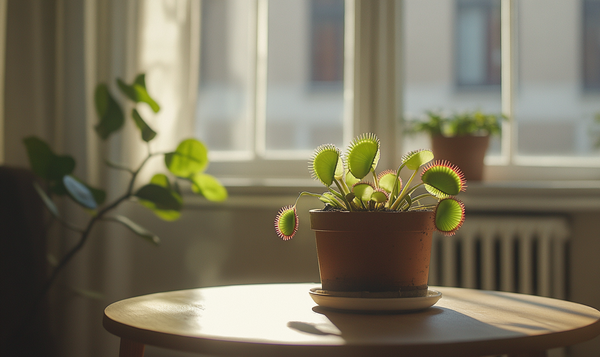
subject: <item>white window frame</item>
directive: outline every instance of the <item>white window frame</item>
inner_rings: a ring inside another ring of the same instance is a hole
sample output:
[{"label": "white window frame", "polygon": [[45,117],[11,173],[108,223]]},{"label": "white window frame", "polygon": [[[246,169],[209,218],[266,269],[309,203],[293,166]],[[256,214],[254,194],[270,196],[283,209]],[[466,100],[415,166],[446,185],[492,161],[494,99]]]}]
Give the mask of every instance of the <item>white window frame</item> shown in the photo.
[{"label": "white window frame", "polygon": [[[346,144],[357,134],[371,132],[377,134],[382,143],[382,158],[379,167],[392,168],[399,165],[402,154],[402,120],[403,107],[402,68],[402,30],[403,0],[364,1],[356,0],[345,0],[344,122],[346,127],[344,140]],[[503,123],[502,150],[500,156],[486,156],[486,182],[474,185],[485,185],[500,181],[555,181],[596,180],[600,173],[600,158],[522,156],[516,154],[517,131],[514,119],[514,101],[517,89],[518,57],[518,40],[515,36],[517,25],[516,0],[501,0],[502,46],[502,75],[501,88],[502,112],[509,119]],[[282,152],[269,156],[257,141],[254,154],[242,160],[213,156],[209,171],[230,186],[272,186],[294,187],[319,185],[311,179],[307,169],[307,161],[312,152]],[[257,75],[266,77],[266,20],[267,0],[257,0],[257,25],[258,40]],[[265,142],[260,133],[264,126],[264,108],[256,107],[258,140]],[[257,103],[264,103],[266,81],[257,80]]]},{"label": "white window frame", "polygon": [[541,180],[548,181],[597,180],[600,172],[600,158],[547,156],[549,157],[517,155],[517,139],[518,133],[514,115],[514,105],[518,87],[518,37],[516,36],[518,23],[517,0],[501,0],[501,32],[502,68],[501,91],[502,112],[508,119],[502,125],[502,152],[500,156],[486,158],[489,181],[520,181]]},{"label": "white window frame", "polygon": [[[344,101],[344,143],[348,144],[354,136],[366,132],[375,132],[382,141],[383,151],[381,165],[392,168],[399,164],[398,146],[401,137],[397,128],[398,98],[396,94],[395,57],[396,11],[400,11],[396,0],[371,1],[345,0]],[[299,186],[312,185],[307,163],[313,151],[289,151],[267,152],[264,146],[265,120],[268,22],[268,0],[257,0],[255,17],[256,25],[256,84],[254,116],[254,152],[250,155],[226,155],[216,152],[211,155],[210,172],[221,179],[226,185],[237,186]]]}]

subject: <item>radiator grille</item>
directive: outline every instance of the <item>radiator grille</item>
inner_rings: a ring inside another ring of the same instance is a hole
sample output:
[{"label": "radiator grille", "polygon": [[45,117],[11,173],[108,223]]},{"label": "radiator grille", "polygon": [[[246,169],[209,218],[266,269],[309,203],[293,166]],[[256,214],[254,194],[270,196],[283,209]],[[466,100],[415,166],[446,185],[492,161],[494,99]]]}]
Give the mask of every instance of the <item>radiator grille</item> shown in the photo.
[{"label": "radiator grille", "polygon": [[567,255],[569,231],[568,218],[561,216],[473,216],[468,217],[463,226],[455,236],[449,237],[434,233],[430,270],[429,285],[453,286],[525,293],[564,299],[567,295]]}]

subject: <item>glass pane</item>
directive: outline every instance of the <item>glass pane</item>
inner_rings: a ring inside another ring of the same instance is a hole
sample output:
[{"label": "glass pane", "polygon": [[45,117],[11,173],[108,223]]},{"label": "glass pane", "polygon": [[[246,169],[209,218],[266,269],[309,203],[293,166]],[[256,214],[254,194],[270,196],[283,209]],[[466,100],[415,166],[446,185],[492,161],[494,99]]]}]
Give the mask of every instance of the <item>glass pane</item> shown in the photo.
[{"label": "glass pane", "polygon": [[245,0],[202,0],[200,71],[198,98],[196,114],[197,118],[196,135],[204,141],[212,151],[243,151],[252,149],[253,117],[254,69],[255,50],[251,19],[255,10],[253,2]]},{"label": "glass pane", "polygon": [[519,19],[519,84],[515,107],[515,118],[518,123],[518,155],[550,156],[597,156],[593,145],[600,133],[593,123],[593,119],[596,113],[600,112],[600,98],[596,86],[600,62],[596,61],[599,51],[598,35],[600,14],[597,1],[576,2],[562,1],[532,0],[518,3]]},{"label": "glass pane", "polygon": [[[438,111],[449,115],[463,112],[480,110],[490,114],[501,114],[500,71],[500,0],[456,1],[424,0],[405,0],[404,5],[404,46],[402,50],[404,63],[404,112],[406,120],[423,120],[427,111]],[[431,147],[429,136],[425,134],[405,135],[404,151]],[[500,137],[493,137],[488,154],[500,154]]]},{"label": "glass pane", "polygon": [[333,143],[341,147],[343,134],[344,0],[278,0],[269,2],[268,17],[268,58],[266,124],[266,150],[313,150],[317,146],[324,143]]},{"label": "glass pane", "polygon": [[595,58],[598,54],[598,34],[600,15],[597,2],[585,1],[583,8],[579,2],[563,1],[552,1],[550,6],[546,0],[531,0],[518,3],[519,19],[519,84],[515,107],[515,118],[518,123],[518,154],[541,156],[581,156],[598,155],[594,151],[594,142],[598,136],[598,131],[593,126],[594,114],[600,112],[600,104],[598,93],[594,87],[600,63]]}]

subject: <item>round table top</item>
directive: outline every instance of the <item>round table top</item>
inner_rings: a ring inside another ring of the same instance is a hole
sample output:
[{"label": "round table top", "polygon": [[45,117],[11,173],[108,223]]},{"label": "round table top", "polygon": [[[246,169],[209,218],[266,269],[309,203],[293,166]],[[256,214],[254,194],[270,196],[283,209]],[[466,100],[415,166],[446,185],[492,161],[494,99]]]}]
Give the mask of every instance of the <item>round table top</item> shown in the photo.
[{"label": "round table top", "polygon": [[126,299],[112,304],[106,308],[103,323],[106,330],[122,338],[150,345],[186,351],[222,355],[302,355],[321,356],[398,355],[441,356],[487,355],[539,351],[583,342],[600,334],[600,312],[594,308],[566,301],[529,295],[458,288],[430,287],[442,293],[442,297],[434,306],[420,312],[388,314],[361,314],[327,310],[316,305],[309,295],[309,290],[319,284],[278,284],[244,285],[204,288],[158,293]]}]

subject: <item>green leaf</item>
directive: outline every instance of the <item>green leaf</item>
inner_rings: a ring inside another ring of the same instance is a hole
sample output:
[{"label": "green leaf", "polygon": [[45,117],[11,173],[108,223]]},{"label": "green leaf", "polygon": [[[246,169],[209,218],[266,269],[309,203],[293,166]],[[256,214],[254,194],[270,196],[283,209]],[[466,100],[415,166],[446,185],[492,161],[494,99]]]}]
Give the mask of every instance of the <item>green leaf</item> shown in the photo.
[{"label": "green leaf", "polygon": [[437,161],[429,165],[424,169],[421,175],[421,179],[424,184],[427,191],[439,198],[443,198],[456,195],[465,190],[465,181],[464,176],[459,168],[446,162]]},{"label": "green leaf", "polygon": [[57,208],[55,204],[42,188],[35,181],[33,184],[34,188],[48,209],[54,217],[59,217],[59,213]]},{"label": "green leaf", "polygon": [[406,167],[411,170],[416,170],[423,165],[431,161],[434,157],[433,153],[429,150],[417,150],[407,153],[402,159],[402,160]]},{"label": "green leaf", "polygon": [[156,114],[160,110],[160,106],[156,102],[149,94],[147,91],[145,80],[145,74],[140,74],[135,78],[134,82],[130,85],[127,84],[120,79],[117,79],[117,83],[122,93],[126,95],[129,99],[137,103],[142,102],[147,103]]},{"label": "green leaf", "polygon": [[353,186],[352,191],[358,199],[366,203],[367,202],[371,200],[371,197],[374,191],[374,189],[371,185],[370,183],[366,183],[362,182]]},{"label": "green leaf", "polygon": [[348,168],[352,175],[358,179],[362,179],[373,170],[375,169],[378,163],[380,155],[380,143],[378,138],[373,134],[364,134],[354,139],[347,151],[346,161]]},{"label": "green leaf", "polygon": [[117,215],[112,217],[106,218],[116,222],[120,223],[142,238],[151,243],[158,246],[160,242],[160,238],[133,221],[126,217],[121,215]]},{"label": "green leaf", "polygon": [[172,191],[171,184],[169,178],[164,174],[156,174],[151,178],[150,183],[155,184],[168,189],[170,191]]},{"label": "green leaf", "polygon": [[[167,221],[174,221],[180,218],[181,214],[180,209],[164,209],[158,208],[156,204],[150,201],[144,200],[140,200],[140,204],[150,209],[160,218]],[[168,177],[163,174],[155,174],[151,179],[150,183],[165,188],[182,206],[183,202],[178,186],[175,182],[172,186]]]},{"label": "green leaf", "polygon": [[218,202],[226,200],[228,196],[227,190],[225,188],[214,176],[207,174],[202,173],[198,173],[191,176],[192,185],[191,187],[193,192],[203,195],[207,200]]},{"label": "green leaf", "polygon": [[43,179],[49,179],[48,174],[50,164],[55,155],[48,144],[44,141],[35,136],[25,137],[23,141],[27,152],[32,171],[38,176]]},{"label": "green leaf", "polygon": [[93,209],[97,209],[97,203],[95,200],[94,196],[87,186],[76,179],[72,176],[68,175],[63,177],[63,183],[69,195],[73,200],[81,205],[86,208]]},{"label": "green leaf", "polygon": [[462,225],[464,221],[465,213],[464,203],[454,198],[446,198],[439,202],[435,210],[435,223],[437,230],[446,235],[453,235]]},{"label": "green leaf", "polygon": [[181,199],[175,196],[172,191],[167,188],[160,186],[156,184],[147,184],[139,189],[139,190],[133,195],[141,200],[151,203],[153,208],[161,210],[171,210],[180,211],[182,208],[182,203]]},{"label": "green leaf", "polygon": [[84,184],[92,194],[97,205],[101,205],[105,202],[106,198],[106,193],[103,189],[94,188],[84,183]]},{"label": "green leaf", "polygon": [[402,181],[400,177],[397,177],[395,171],[388,170],[379,174],[378,179],[379,187],[384,190],[388,193],[392,193],[395,188],[394,197],[402,187]]},{"label": "green leaf", "polygon": [[343,172],[343,163],[342,163],[340,150],[332,144],[326,144],[318,147],[315,151],[310,164],[309,169],[313,178],[318,180],[326,186],[328,187],[332,185],[336,176],[341,176],[341,172]]},{"label": "green leaf", "polygon": [[276,232],[280,238],[284,240],[288,240],[292,238],[296,233],[298,229],[298,218],[295,206],[288,206],[281,209],[276,217],[275,222],[275,226]]},{"label": "green leaf", "polygon": [[132,117],[136,125],[141,132],[142,140],[146,142],[148,142],[155,138],[157,134],[142,118],[139,113],[136,109],[132,109]]},{"label": "green leaf", "polygon": [[71,174],[74,170],[76,165],[74,158],[68,155],[62,155],[60,156],[54,155],[50,161],[47,174],[49,180],[62,180],[64,176]]},{"label": "green leaf", "polygon": [[121,129],[123,126],[125,120],[123,111],[117,101],[112,97],[106,84],[101,84],[96,87],[95,98],[96,110],[99,117],[99,123],[94,127],[97,134],[104,140],[105,140],[113,133]]},{"label": "green leaf", "polygon": [[203,143],[195,139],[188,139],[181,142],[178,146],[175,152],[171,153],[165,155],[165,162],[166,166],[170,172],[179,177],[188,178],[195,174],[204,170],[208,164],[208,151]]},{"label": "green leaf", "polygon": [[346,184],[348,187],[352,187],[353,186],[357,183],[361,181],[355,177],[348,171],[347,170],[345,177]]},{"label": "green leaf", "polygon": [[375,189],[371,196],[371,200],[375,202],[376,203],[384,203],[388,201],[389,197],[388,193],[385,190],[381,189]]}]

